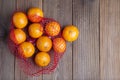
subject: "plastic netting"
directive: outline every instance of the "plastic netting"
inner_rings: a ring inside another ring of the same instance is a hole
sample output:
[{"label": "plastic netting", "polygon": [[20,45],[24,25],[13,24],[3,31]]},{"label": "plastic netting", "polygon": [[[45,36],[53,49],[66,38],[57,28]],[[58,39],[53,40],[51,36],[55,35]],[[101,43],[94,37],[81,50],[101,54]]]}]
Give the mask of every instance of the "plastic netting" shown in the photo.
[{"label": "plastic netting", "polygon": [[[51,58],[51,61],[49,65],[45,67],[40,67],[35,64],[34,59],[34,58],[36,54],[39,50],[36,48],[35,54],[30,58],[27,59],[22,56],[23,55],[18,54],[18,46],[20,45],[16,45],[10,38],[10,36],[9,34],[8,41],[8,46],[11,52],[16,58],[18,62],[18,64],[21,70],[27,74],[27,75],[34,76],[39,76],[41,74],[48,74],[54,71],[56,68],[61,57],[62,57],[63,53],[62,54],[56,53],[52,48],[51,51],[48,52]],[[27,35],[27,40],[25,41],[28,41],[34,44],[35,47],[36,39],[31,38],[28,34],[28,26],[27,27],[23,29],[26,33]],[[43,25],[43,29],[45,27],[47,23],[51,21],[56,21],[53,19],[47,18],[43,18],[39,23]],[[45,32],[44,30],[44,35],[45,35],[52,39],[52,40],[56,37],[62,37],[61,34],[61,32],[58,36],[52,37],[50,36],[45,33]],[[10,32],[13,31],[14,27],[15,28],[12,22],[11,21]],[[13,33],[12,37],[15,37]],[[27,24],[29,25],[31,23]]]}]

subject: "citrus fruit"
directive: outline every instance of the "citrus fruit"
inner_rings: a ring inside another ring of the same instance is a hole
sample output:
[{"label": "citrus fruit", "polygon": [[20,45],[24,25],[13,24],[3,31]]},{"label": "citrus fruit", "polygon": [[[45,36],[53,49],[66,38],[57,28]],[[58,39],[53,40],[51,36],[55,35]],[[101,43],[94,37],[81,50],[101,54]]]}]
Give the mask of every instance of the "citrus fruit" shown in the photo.
[{"label": "citrus fruit", "polygon": [[26,27],[27,23],[28,25],[28,20],[26,15],[22,12],[16,12],[15,14],[14,12],[13,19],[13,24],[14,24],[16,28],[22,28]]},{"label": "citrus fruit", "polygon": [[34,23],[30,25],[28,30],[29,34],[32,38],[36,38],[40,37],[43,33],[43,28],[41,24],[37,23]]},{"label": "citrus fruit", "polygon": [[46,33],[50,36],[57,36],[59,34],[60,30],[60,26],[58,22],[53,21],[48,23],[47,23],[45,27],[45,29]]},{"label": "citrus fruit", "polygon": [[31,22],[40,22],[42,19],[43,15],[43,11],[41,9],[37,8],[33,7],[35,8],[30,8],[28,11],[28,17]]},{"label": "citrus fruit", "polygon": [[39,66],[43,67],[47,66],[50,62],[50,57],[48,53],[44,52],[40,52],[36,54],[38,55],[35,56],[35,63]]},{"label": "citrus fruit", "polygon": [[32,56],[34,54],[35,50],[35,49],[32,43],[28,42],[24,42],[20,44],[18,48],[19,55],[20,53],[23,57],[28,58]]},{"label": "citrus fruit", "polygon": [[66,26],[63,30],[62,35],[65,40],[70,42],[74,41],[78,38],[79,34],[79,31],[77,27],[72,25],[68,26]]},{"label": "citrus fruit", "polygon": [[52,43],[51,39],[46,36],[42,36],[39,38],[38,39],[36,43],[37,47],[40,51],[46,52],[50,51],[50,50],[52,47]]},{"label": "citrus fruit", "polygon": [[54,51],[58,53],[62,53],[65,52],[66,48],[66,43],[64,39],[62,38],[56,38],[54,39],[53,40],[53,47]]},{"label": "citrus fruit", "polygon": [[20,29],[14,29],[12,30],[11,30],[10,34],[10,38],[15,44],[19,44],[25,41],[26,39],[26,35],[24,31]]}]

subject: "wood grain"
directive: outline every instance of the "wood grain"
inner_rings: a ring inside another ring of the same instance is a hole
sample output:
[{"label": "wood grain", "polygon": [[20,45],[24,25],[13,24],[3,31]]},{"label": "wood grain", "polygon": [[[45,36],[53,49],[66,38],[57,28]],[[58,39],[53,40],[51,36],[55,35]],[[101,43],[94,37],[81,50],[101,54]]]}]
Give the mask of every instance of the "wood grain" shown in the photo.
[{"label": "wood grain", "polygon": [[73,42],[73,80],[99,80],[99,49],[99,0],[73,0],[73,24],[77,26],[80,31],[80,33],[79,37],[77,41]]},{"label": "wood grain", "polygon": [[60,61],[58,66],[54,72],[50,74],[46,74],[36,77],[31,77],[25,74],[20,70],[18,62],[10,52],[7,46],[7,44],[6,39],[7,35],[4,35],[4,38],[0,36],[0,80],[120,80],[120,64],[119,66],[120,58],[120,8],[120,0],[0,0],[0,21],[6,26],[1,26],[1,22],[0,25],[0,31],[4,28],[8,30],[4,32],[7,34],[8,33],[10,24],[11,16],[16,9],[19,10],[27,11],[29,7],[39,7],[43,9],[45,17],[55,18],[54,19],[60,22],[62,28],[66,26],[66,25],[70,25],[72,24],[77,26],[80,31],[80,34],[78,40],[72,43],[67,43],[67,51],[66,51],[64,56],[63,57]]},{"label": "wood grain", "polygon": [[[62,28],[66,26],[67,25],[73,24],[72,23],[72,0],[44,0],[43,3],[43,7],[44,13],[46,17],[54,18],[56,20],[60,22]],[[72,45],[71,43],[67,43],[68,46],[64,56],[63,57],[59,63],[59,64],[56,70],[53,74],[45,75],[43,75],[43,80],[72,80]]]},{"label": "wood grain", "polygon": [[[6,39],[3,39],[3,41],[0,41],[0,80],[14,80],[14,56],[10,54],[10,52],[7,46]],[[2,20],[2,23],[6,26],[1,26],[1,23],[0,26],[3,28],[7,27],[6,28],[8,29],[9,28],[8,24],[9,26],[11,12],[14,11],[15,7],[15,0],[12,0],[12,2],[7,0],[1,0],[0,3],[0,20]]]},{"label": "wood grain", "polygon": [[[18,0],[16,1],[17,5],[16,9],[19,10],[27,12],[28,9],[32,7],[37,7],[42,8],[42,0]],[[40,77],[35,77],[27,76],[27,75],[23,73],[24,72],[20,70],[19,65],[17,61],[17,58],[15,61],[15,80],[42,80],[42,75],[38,76]]]},{"label": "wood grain", "polygon": [[120,80],[120,0],[101,0],[100,3],[100,30],[101,31],[100,36],[100,47],[101,45],[100,49],[101,55],[100,54],[101,60],[101,80]]},{"label": "wood grain", "polygon": [[[9,49],[8,49],[6,41],[1,41],[0,44],[0,80],[14,80],[14,56],[10,54]],[[8,27],[10,19],[11,11],[14,11],[15,7],[15,0],[12,0],[12,2],[10,1],[5,0],[1,0],[0,3],[0,13],[1,19],[4,25],[5,23],[5,26],[2,26],[0,24],[0,26],[5,28],[6,26],[7,30],[9,26]]]}]

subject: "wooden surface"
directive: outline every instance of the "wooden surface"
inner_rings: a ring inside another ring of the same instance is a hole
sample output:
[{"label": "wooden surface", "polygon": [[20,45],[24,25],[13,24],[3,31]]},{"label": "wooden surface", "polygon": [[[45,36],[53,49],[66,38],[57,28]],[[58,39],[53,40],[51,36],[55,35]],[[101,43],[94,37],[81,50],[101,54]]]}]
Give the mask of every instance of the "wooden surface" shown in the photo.
[{"label": "wooden surface", "polygon": [[[0,80],[120,80],[120,0],[0,0],[0,20],[6,26],[4,26],[0,24],[0,31],[3,32],[2,29],[5,28],[6,33],[4,37],[0,37]],[[42,9],[43,9],[45,17],[48,17],[53,18],[60,22],[62,26],[62,28],[66,25],[68,25],[72,24],[77,26],[80,31],[80,34],[78,40],[72,43],[67,43],[67,50],[65,54],[59,63],[59,64],[54,73],[41,75],[37,77],[31,77],[26,75],[19,69],[18,64],[16,58],[12,55],[11,55],[6,42],[6,37],[5,39],[9,26],[10,22],[10,18],[13,12],[17,9],[26,11],[26,10],[31,7],[38,7]]]},{"label": "wooden surface", "polygon": [[101,62],[100,60],[101,66],[100,68],[101,72],[101,79],[104,80],[120,80],[120,62],[119,64],[120,60],[120,8],[119,10],[120,6],[120,0],[101,0],[100,2],[101,6],[100,13],[100,33],[101,31],[100,36],[100,54],[101,60],[100,58]]},{"label": "wooden surface", "polygon": [[73,42],[73,80],[99,80],[99,0],[73,0],[73,24],[77,26],[78,26],[78,27],[80,31],[80,35],[77,41]]}]

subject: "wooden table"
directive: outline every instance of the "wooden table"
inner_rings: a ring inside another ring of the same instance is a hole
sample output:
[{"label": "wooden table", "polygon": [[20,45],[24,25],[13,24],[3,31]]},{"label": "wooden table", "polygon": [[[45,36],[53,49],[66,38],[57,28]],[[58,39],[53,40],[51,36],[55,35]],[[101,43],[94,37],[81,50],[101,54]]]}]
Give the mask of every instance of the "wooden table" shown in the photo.
[{"label": "wooden table", "polygon": [[[120,0],[0,0],[0,18],[6,26],[4,26],[5,28],[9,29],[10,19],[12,14],[16,9],[23,10],[27,11],[26,10],[31,7],[39,7],[43,9],[45,17],[48,17],[53,18],[60,22],[63,28],[65,25],[69,25],[71,24],[75,25],[79,28],[80,32],[80,34],[78,40],[72,43],[67,43],[68,46],[65,54],[59,63],[59,64],[55,72],[51,74],[46,75],[42,75],[38,77],[31,77],[26,75],[18,68],[18,64],[14,56],[12,55],[11,55],[6,43],[6,39],[1,40],[0,43],[0,80],[120,80]],[[4,27],[2,26],[0,26],[2,28]]]}]

